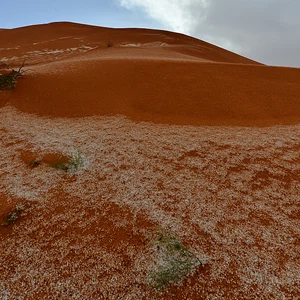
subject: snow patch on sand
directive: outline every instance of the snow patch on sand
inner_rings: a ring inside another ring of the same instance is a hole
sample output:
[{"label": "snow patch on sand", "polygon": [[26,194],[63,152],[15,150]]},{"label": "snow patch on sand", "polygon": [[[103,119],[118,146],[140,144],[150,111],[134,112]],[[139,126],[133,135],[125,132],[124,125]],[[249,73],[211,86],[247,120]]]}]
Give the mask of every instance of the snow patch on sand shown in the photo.
[{"label": "snow patch on sand", "polygon": [[163,47],[168,45],[167,43],[157,42],[152,42],[150,43],[124,43],[119,45],[122,47],[138,47],[136,48],[143,47]]},{"label": "snow patch on sand", "polygon": [[[47,258],[30,239],[30,230],[41,232],[43,213],[52,209],[51,193],[61,190],[65,192],[64,206],[77,200],[80,210],[58,215],[52,224],[68,224],[89,230],[89,220],[85,216],[88,210],[103,211],[103,206],[113,203],[135,215],[142,214],[146,220],[173,232],[183,240],[187,241],[197,257],[209,257],[209,271],[205,278],[205,292],[221,299],[224,291],[218,284],[230,280],[230,284],[236,288],[231,291],[230,299],[240,299],[241,294],[245,299],[266,298],[291,298],[298,295],[300,278],[299,243],[300,156],[300,125],[259,128],[158,125],[146,122],[136,123],[122,116],[107,116],[72,119],[48,118],[21,113],[10,107],[0,108],[0,167],[1,173],[0,194],[29,201],[36,200],[44,206],[41,215],[35,215],[34,221],[21,229],[20,234],[26,229],[18,251],[23,251],[22,265],[17,266],[22,277],[17,278],[4,270],[4,290],[14,296],[20,295],[24,280],[35,280],[47,294],[47,284],[41,280],[51,276],[52,291],[58,291],[62,285],[87,299],[89,291],[84,286],[84,276],[88,273],[103,290],[122,290],[125,278],[132,282],[142,282],[146,270],[154,266],[142,252],[137,258],[134,271],[121,278],[111,280],[98,278],[94,272],[103,272],[103,260],[93,260],[93,269],[80,269],[69,285],[63,283],[56,269],[47,263]],[[57,153],[67,154],[79,148],[88,161],[87,167],[74,174],[66,175],[44,164],[32,169],[21,159],[21,153],[26,149],[38,154]],[[99,253],[94,249],[88,249],[88,238],[96,238],[85,236],[85,248],[77,247],[79,264],[86,265],[89,260],[89,253]],[[0,242],[0,248],[6,251],[1,258],[9,257],[13,243],[6,240]],[[135,285],[132,299],[142,299],[140,285]],[[120,262],[116,256],[102,251],[99,257]],[[65,251],[70,247],[66,237],[58,246]],[[204,279],[200,277],[194,288],[202,292]],[[34,286],[28,286],[26,292],[34,296]],[[106,270],[113,270],[113,264],[105,263]],[[5,259],[0,265],[6,265]]]}]

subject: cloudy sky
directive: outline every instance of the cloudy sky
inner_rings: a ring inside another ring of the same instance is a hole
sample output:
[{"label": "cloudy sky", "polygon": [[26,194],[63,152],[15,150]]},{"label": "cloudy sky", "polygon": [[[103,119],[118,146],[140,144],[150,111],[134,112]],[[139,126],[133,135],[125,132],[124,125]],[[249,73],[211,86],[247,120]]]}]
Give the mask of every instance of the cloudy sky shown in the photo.
[{"label": "cloudy sky", "polygon": [[212,43],[266,64],[300,67],[300,0],[84,0],[21,0],[7,1],[1,0],[1,8],[0,28],[12,28],[31,24],[46,23],[54,21],[69,21],[111,27],[141,27],[163,29],[184,33]]}]

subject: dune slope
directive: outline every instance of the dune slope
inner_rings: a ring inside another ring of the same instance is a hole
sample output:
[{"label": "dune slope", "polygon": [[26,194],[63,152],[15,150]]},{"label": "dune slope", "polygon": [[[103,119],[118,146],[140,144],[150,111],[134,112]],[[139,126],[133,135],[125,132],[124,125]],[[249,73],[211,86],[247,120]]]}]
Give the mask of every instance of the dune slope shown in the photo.
[{"label": "dune slope", "polygon": [[2,62],[11,65],[19,65],[24,59],[29,70],[25,79],[20,80],[16,91],[0,95],[2,105],[9,103],[25,112],[63,117],[69,117],[114,114],[122,114],[134,119],[175,124],[208,125],[252,125],[296,124],[300,120],[300,102],[298,98],[300,91],[300,70],[289,68],[279,68],[264,66],[235,54],[201,41],[182,35],[168,32],[142,29],[113,29],[66,23],[55,23],[2,31],[0,40],[4,41],[1,47]]}]

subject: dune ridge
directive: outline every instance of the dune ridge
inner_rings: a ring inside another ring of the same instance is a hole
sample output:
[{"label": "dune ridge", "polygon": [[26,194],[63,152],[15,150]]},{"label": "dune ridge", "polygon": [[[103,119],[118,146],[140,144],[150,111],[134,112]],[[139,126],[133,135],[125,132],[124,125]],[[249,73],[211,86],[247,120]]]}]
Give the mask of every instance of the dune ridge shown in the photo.
[{"label": "dune ridge", "polygon": [[54,23],[1,31],[2,46],[0,52],[3,56],[0,62],[16,66],[26,59],[26,67],[31,70],[18,84],[18,89],[12,93],[1,93],[0,100],[2,105],[8,103],[25,112],[62,117],[72,117],[111,114],[123,114],[135,120],[153,121],[159,123],[199,125],[226,125],[259,126],[282,124],[297,124],[300,119],[300,73],[299,69],[265,66],[210,44],[184,35],[164,31],[143,29],[114,29],[68,23]]}]

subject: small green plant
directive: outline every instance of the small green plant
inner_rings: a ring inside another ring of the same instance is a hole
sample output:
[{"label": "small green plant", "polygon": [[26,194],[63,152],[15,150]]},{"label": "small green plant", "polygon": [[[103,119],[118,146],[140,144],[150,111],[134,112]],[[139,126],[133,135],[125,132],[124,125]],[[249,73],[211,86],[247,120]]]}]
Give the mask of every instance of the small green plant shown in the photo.
[{"label": "small green plant", "polygon": [[12,223],[13,223],[19,218],[21,213],[24,209],[24,207],[22,206],[16,206],[13,210],[6,215],[6,219],[5,220],[3,224],[2,222],[2,226],[7,226]]},{"label": "small green plant", "polygon": [[56,169],[59,169],[67,172],[70,171],[75,171],[82,167],[84,162],[83,156],[81,152],[78,149],[77,153],[72,156],[70,156],[68,161],[66,162],[63,158],[59,158],[55,163],[49,165],[52,167]]},{"label": "small green plant", "polygon": [[54,163],[49,164],[49,166],[53,168],[58,169],[65,171],[67,171],[71,168],[69,164],[70,162],[71,161],[67,162],[64,162],[66,161],[62,158],[58,158]]},{"label": "small green plant", "polygon": [[23,69],[22,71],[25,62],[23,62],[22,66],[17,70],[12,69],[11,72],[10,72],[6,74],[0,74],[0,89],[4,90],[8,90],[13,89],[16,87],[17,79],[22,76],[25,71]]},{"label": "small green plant", "polygon": [[199,259],[187,248],[183,246],[179,240],[164,231],[160,233],[157,243],[157,249],[162,253],[163,261],[157,270],[150,275],[150,285],[156,289],[160,289],[172,283],[179,281],[189,273],[197,266],[201,263]]},{"label": "small green plant", "polygon": [[33,160],[29,162],[29,166],[33,168],[38,166],[42,163],[41,162],[40,160],[33,159],[35,160]]}]

